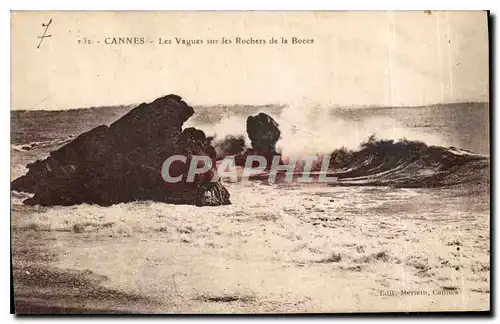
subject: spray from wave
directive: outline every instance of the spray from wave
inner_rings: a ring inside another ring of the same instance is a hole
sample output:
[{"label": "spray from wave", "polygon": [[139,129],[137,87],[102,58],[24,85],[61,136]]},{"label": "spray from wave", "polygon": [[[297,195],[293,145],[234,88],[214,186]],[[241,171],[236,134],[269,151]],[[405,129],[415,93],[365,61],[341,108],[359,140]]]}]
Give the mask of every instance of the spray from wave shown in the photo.
[{"label": "spray from wave", "polygon": [[[286,156],[299,156],[329,153],[338,148],[356,149],[373,135],[378,138],[390,140],[398,140],[403,139],[421,141],[429,145],[450,146],[450,143],[434,134],[425,133],[399,125],[397,121],[388,117],[376,117],[357,120],[352,120],[336,115],[330,107],[303,100],[303,101],[284,106],[280,113],[268,112],[268,114],[278,122],[281,136],[277,144],[277,151]],[[245,128],[247,116],[233,115],[226,116],[216,123],[197,123],[193,120],[188,120],[184,127],[196,127],[201,129],[209,136],[213,137],[214,144],[219,142],[219,146],[233,146],[224,143],[225,141],[234,142],[234,138],[244,138],[244,147],[251,147],[251,143],[247,135]]]},{"label": "spray from wave", "polygon": [[[353,120],[337,116],[327,107],[312,103],[303,102],[286,106],[279,114],[269,114],[278,122],[281,135],[276,147],[285,162],[291,157],[300,158],[306,156],[317,155],[320,162],[324,156],[329,155],[331,173],[339,178],[339,185],[384,185],[406,187],[432,187],[486,181],[489,173],[489,161],[487,157],[453,147],[445,140],[434,134],[429,134],[406,128],[398,124],[394,119],[387,117],[378,117]],[[214,136],[213,142],[219,159],[229,155],[241,155],[252,146],[245,131],[245,117],[232,115],[226,117],[213,125],[196,125]]]},{"label": "spray from wave", "polygon": [[422,141],[430,145],[448,146],[450,144],[434,135],[422,133],[398,125],[397,121],[388,117],[376,117],[353,121],[336,115],[327,107],[312,103],[289,104],[277,118],[281,126],[282,138],[277,144],[282,153],[287,156],[328,153],[337,148],[356,149],[365,141],[373,135],[379,138],[391,140],[405,139]]}]

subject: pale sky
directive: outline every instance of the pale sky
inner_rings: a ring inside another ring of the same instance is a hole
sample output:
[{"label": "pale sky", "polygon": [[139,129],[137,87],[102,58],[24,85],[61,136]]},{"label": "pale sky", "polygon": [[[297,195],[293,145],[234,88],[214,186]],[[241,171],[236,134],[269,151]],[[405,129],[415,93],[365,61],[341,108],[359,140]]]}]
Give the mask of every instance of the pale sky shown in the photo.
[{"label": "pale sky", "polygon": [[[486,12],[383,12],[369,12],[126,12],[13,12],[11,39],[11,109],[65,109],[146,102],[167,94],[175,93],[181,96],[190,104],[287,104],[304,100],[324,105],[421,105],[444,102],[475,101],[488,101],[488,32]],[[313,38],[315,44],[301,45],[284,44],[270,45],[206,45],[206,39],[234,38],[239,36],[265,39],[286,37]],[[106,37],[135,37],[145,37],[146,45],[105,45]],[[158,44],[158,37],[165,39],[179,37],[204,40],[205,44],[191,46]],[[44,40],[38,50],[38,38],[43,32],[42,23],[47,23],[51,17],[52,21],[47,33],[53,36]],[[87,45],[77,44],[82,37],[101,42]]]}]

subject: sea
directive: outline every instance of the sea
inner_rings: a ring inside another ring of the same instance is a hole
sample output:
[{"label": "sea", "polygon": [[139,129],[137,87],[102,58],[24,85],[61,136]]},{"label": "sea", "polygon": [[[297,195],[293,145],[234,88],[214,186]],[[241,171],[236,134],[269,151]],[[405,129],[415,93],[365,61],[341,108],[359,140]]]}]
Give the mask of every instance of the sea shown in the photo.
[{"label": "sea", "polygon": [[[225,184],[231,195],[232,205],[213,207],[173,205],[150,201],[124,203],[106,207],[87,204],[72,206],[27,206],[22,203],[31,193],[11,191],[11,213],[14,286],[19,309],[27,312],[60,311],[170,312],[210,312],[381,311],[488,309],[490,274],[490,107],[487,102],[440,104],[417,107],[336,107],[271,105],[257,106],[250,105],[195,107],[195,115],[184,125],[198,127],[220,142],[230,135],[246,137],[245,122],[247,116],[265,111],[277,121],[282,133],[276,147],[284,156],[322,154],[343,150],[337,172],[341,181],[332,185],[267,184],[259,182]],[[11,111],[11,181],[26,173],[28,164],[43,158],[82,133],[102,124],[109,124],[131,110],[135,105],[51,111]],[[423,292],[416,297],[399,295],[402,289]],[[393,291],[402,298],[391,300]]]}]

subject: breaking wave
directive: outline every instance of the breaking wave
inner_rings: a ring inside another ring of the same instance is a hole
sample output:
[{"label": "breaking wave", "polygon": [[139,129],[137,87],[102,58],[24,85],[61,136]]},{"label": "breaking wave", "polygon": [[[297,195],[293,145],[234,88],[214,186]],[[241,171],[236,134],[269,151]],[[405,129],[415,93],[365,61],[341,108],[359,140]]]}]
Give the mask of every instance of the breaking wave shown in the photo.
[{"label": "breaking wave", "polygon": [[36,141],[25,144],[12,144],[12,146],[11,146],[13,150],[19,152],[23,152],[30,151],[36,149],[42,149],[46,150],[49,149],[51,150],[70,142],[74,139],[74,135],[70,135],[64,138],[52,140],[42,141]]},{"label": "breaking wave", "polygon": [[489,157],[453,147],[430,146],[420,141],[398,140],[379,140],[372,135],[366,142],[362,143],[359,150],[354,151],[343,148],[331,152],[330,169],[334,176],[338,177],[339,181],[336,185],[358,185],[408,187],[419,188],[447,186],[461,184],[489,183]]},{"label": "breaking wave", "polygon": [[[332,185],[345,186],[386,186],[410,188],[427,188],[449,186],[460,184],[489,184],[489,172],[490,164],[488,156],[477,154],[451,146],[447,147],[427,144],[421,141],[403,139],[397,140],[377,139],[373,134],[356,149],[352,150],[344,147],[334,150],[330,155],[327,176],[339,179]],[[255,154],[249,150],[245,151],[244,140],[240,137],[228,136],[224,139],[216,143],[217,152],[217,160],[228,156],[234,155],[243,167],[246,156]],[[294,174],[295,179],[303,175],[304,156],[287,156],[281,155],[282,161],[289,163],[291,157],[295,157],[297,161]],[[312,167],[311,176],[315,177],[319,174],[325,154],[319,153]],[[264,173],[252,179],[266,181],[269,173]],[[282,182],[285,178],[283,173],[279,178],[278,182]]]}]

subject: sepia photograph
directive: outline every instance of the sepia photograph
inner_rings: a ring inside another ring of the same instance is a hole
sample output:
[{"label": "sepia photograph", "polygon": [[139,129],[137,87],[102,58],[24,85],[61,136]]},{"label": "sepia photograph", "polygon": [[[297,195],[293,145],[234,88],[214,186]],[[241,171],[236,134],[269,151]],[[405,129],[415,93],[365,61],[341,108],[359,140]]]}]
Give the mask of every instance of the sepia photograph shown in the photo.
[{"label": "sepia photograph", "polygon": [[10,191],[12,300],[17,314],[316,314],[490,311],[490,175],[490,16],[488,11],[15,11],[11,11]]}]

